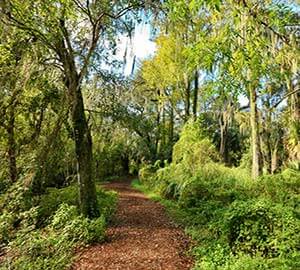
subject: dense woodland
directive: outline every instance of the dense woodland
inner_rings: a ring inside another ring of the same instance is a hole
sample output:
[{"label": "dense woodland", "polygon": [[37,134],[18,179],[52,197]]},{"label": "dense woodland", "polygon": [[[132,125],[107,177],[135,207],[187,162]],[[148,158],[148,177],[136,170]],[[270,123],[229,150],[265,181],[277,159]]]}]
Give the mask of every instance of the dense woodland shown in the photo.
[{"label": "dense woodland", "polygon": [[[74,249],[78,246],[104,240],[105,229],[116,207],[117,193],[102,190],[99,183],[127,175],[139,176],[139,181],[134,181],[134,186],[149,194],[154,194],[195,241],[192,253],[195,259],[195,269],[276,269],[284,270],[300,268],[300,210],[299,206],[300,170],[300,1],[258,0],[126,0],[113,1],[101,0],[0,0],[0,269],[68,269]],[[140,24],[149,24],[156,47],[155,53],[145,59],[134,59],[131,76],[125,76],[123,71],[131,48],[127,47],[123,60],[115,56],[122,37],[133,37],[135,30]]]}]

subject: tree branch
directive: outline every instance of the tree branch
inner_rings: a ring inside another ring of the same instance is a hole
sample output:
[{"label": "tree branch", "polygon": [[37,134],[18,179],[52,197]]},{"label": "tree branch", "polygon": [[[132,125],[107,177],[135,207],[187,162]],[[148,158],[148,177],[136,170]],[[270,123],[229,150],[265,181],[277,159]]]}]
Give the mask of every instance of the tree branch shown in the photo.
[{"label": "tree branch", "polygon": [[276,108],[280,103],[290,96],[297,93],[300,93],[300,88],[298,89],[297,89],[287,94],[279,100],[276,104],[272,106],[272,108]]},{"label": "tree branch", "polygon": [[246,1],[247,0],[238,1],[243,5],[243,7],[247,9],[249,14],[260,24],[264,26],[266,28],[272,32],[277,36],[285,43],[288,45],[290,45],[290,41],[289,37],[281,33],[280,33],[271,26],[269,24],[258,17],[258,13],[253,11],[249,6]]}]

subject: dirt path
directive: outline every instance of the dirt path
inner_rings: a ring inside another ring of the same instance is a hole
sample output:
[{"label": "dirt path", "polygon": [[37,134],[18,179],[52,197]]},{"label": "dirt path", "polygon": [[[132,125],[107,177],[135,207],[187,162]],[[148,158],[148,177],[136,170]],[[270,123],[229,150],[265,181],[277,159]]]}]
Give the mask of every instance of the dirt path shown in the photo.
[{"label": "dirt path", "polygon": [[184,235],[183,231],[175,226],[166,215],[164,208],[159,204],[148,199],[141,193],[131,188],[129,183],[113,183],[106,185],[106,188],[116,190],[119,194],[119,198],[118,209],[112,225],[108,229],[107,233],[108,239],[107,243],[94,245],[83,250],[78,259],[73,265],[72,270],[85,270],[89,269],[102,270],[187,270],[191,268],[192,264],[192,260],[185,255],[189,244],[188,238]]}]

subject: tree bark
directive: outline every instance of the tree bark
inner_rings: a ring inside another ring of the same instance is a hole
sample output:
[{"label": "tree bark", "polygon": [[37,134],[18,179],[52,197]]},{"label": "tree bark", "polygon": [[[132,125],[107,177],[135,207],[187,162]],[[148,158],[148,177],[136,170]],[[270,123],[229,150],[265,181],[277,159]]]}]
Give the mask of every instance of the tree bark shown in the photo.
[{"label": "tree bark", "polygon": [[185,121],[187,121],[189,119],[190,115],[190,83],[189,78],[187,74],[185,74],[184,77],[185,93]]},{"label": "tree bark", "polygon": [[277,173],[276,172],[278,168],[278,141],[276,141],[274,148],[271,155],[271,174]]},{"label": "tree bark", "polygon": [[220,155],[225,163],[227,162],[226,151],[226,147],[227,129],[227,125],[224,118],[223,114],[222,112],[220,119],[219,118],[220,132],[220,146],[219,151]]},{"label": "tree bark", "polygon": [[261,173],[261,169],[260,144],[259,135],[258,118],[257,103],[256,105],[257,99],[255,87],[251,86],[249,93],[250,93],[250,114],[251,134],[251,138],[252,158],[252,178],[254,179],[258,177]]},{"label": "tree bark", "polygon": [[[293,142],[295,143],[292,143],[288,150],[289,158],[292,161],[299,161],[300,159],[300,152],[296,149],[300,149],[300,131],[300,92],[296,92],[290,96],[288,101],[290,109],[291,120],[290,121],[290,136]],[[300,89],[299,77],[297,82],[293,83],[292,79],[291,81],[290,79],[288,87],[289,88],[289,92],[294,92],[295,89]]]},{"label": "tree bark", "polygon": [[195,120],[197,118],[198,100],[199,84],[199,75],[197,69],[195,72],[194,82],[193,105],[193,116]]},{"label": "tree bark", "polygon": [[7,130],[8,140],[7,150],[8,154],[8,164],[9,170],[10,180],[13,184],[17,179],[18,175],[17,169],[16,158],[16,149],[15,130],[15,116],[14,109],[15,109],[13,105],[14,101],[13,101],[9,109],[8,116],[9,114],[8,124],[6,130]]},{"label": "tree bark", "polygon": [[273,129],[272,128],[272,115],[271,106],[269,98],[272,96],[271,90],[269,96],[265,101],[263,101],[264,106],[263,110],[265,111],[264,116],[264,118],[262,122],[262,134],[260,134],[260,139],[261,155],[263,166],[263,168],[269,173],[273,172],[272,171],[272,145],[273,141],[271,135],[274,134],[275,136],[275,132],[280,132]]},{"label": "tree bark", "polygon": [[[94,176],[92,145],[92,139],[85,114],[83,98],[81,90],[81,85],[83,77],[86,71],[86,65],[83,66],[80,72],[77,71],[74,53],[69,38],[69,34],[65,28],[64,20],[60,20],[62,31],[64,34],[64,38],[57,39],[56,46],[56,50],[64,69],[65,81],[65,85],[67,89],[69,106],[71,109],[71,116],[73,135],[75,143],[75,148],[77,164],[77,175],[79,187],[79,196],[80,210],[83,215],[90,218],[98,217],[100,213],[98,207],[95,181]],[[93,49],[96,43],[95,39],[93,45],[90,49]],[[90,60],[87,57],[86,63]]]},{"label": "tree bark", "polygon": [[82,94],[79,83],[77,78],[72,78],[68,87],[69,96],[71,97],[71,116],[74,135],[75,144],[75,148],[77,163],[77,175],[78,179],[80,196],[79,195],[80,203],[80,209],[82,214],[90,218],[99,217],[99,211],[97,202],[96,189],[94,178],[93,162],[92,143],[92,139],[84,111],[84,106]]},{"label": "tree bark", "polygon": [[169,131],[169,143],[172,147],[173,146],[174,132],[174,110],[173,105],[170,101],[170,116]]}]

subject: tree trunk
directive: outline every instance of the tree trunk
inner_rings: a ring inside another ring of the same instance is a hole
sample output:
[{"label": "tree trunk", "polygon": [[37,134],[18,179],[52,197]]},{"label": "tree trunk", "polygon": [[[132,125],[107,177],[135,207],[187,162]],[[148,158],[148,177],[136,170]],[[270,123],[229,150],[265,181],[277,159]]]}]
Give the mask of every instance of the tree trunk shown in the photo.
[{"label": "tree trunk", "polygon": [[[290,132],[290,138],[291,142],[288,150],[289,158],[292,161],[299,161],[300,159],[300,151],[297,149],[300,149],[300,91],[296,92],[290,96],[288,101],[290,109],[290,128],[289,126]],[[298,81],[293,83],[292,79],[291,81],[290,79],[288,87],[290,92],[292,92],[297,89],[300,89],[300,85],[298,77]]]},{"label": "tree trunk", "polygon": [[161,107],[162,113],[162,120],[160,134],[161,138],[160,151],[160,158],[164,159],[165,158],[164,155],[165,154],[164,151],[166,147],[166,140],[167,142],[166,133],[166,112],[165,105],[166,104],[162,103],[162,109]]},{"label": "tree trunk", "polygon": [[[266,142],[267,151],[266,155],[265,166],[267,169],[268,173],[272,173],[272,142],[271,138],[272,132],[272,113],[271,108],[270,101],[269,98],[266,102],[266,119],[265,124]],[[271,92],[270,95],[271,97]]]},{"label": "tree trunk", "polygon": [[155,149],[154,160],[159,159],[159,155],[160,147],[159,147],[161,132],[161,126],[160,128],[161,116],[160,105],[158,102],[156,108],[157,109],[156,122],[157,130],[155,140]]},{"label": "tree trunk", "polygon": [[271,174],[277,173],[276,172],[278,168],[278,153],[277,155],[278,149],[278,142],[280,141],[276,141],[274,148],[272,152],[271,161]]},{"label": "tree trunk", "polygon": [[261,173],[260,149],[259,133],[258,120],[257,104],[255,103],[257,102],[256,91],[254,87],[252,86],[249,92],[250,94],[250,113],[251,133],[251,138],[252,158],[252,178],[257,178]]},{"label": "tree trunk", "polygon": [[[98,207],[95,181],[94,176],[92,145],[92,139],[85,114],[83,98],[81,90],[82,74],[86,74],[86,66],[82,67],[81,72],[77,72],[74,55],[71,46],[68,42],[69,38],[66,32],[63,19],[60,21],[62,29],[65,34],[64,38],[57,39],[56,50],[64,67],[65,83],[68,92],[69,108],[71,108],[71,114],[72,128],[75,145],[75,149],[77,165],[77,173],[79,188],[79,196],[80,210],[83,215],[90,218],[98,217],[100,213]],[[64,39],[68,40],[65,43]]]},{"label": "tree trunk", "polygon": [[8,143],[7,147],[9,148],[7,149],[8,155],[8,164],[9,170],[10,180],[13,184],[17,179],[18,175],[17,171],[16,156],[16,150],[15,131],[15,118],[13,102],[12,101],[12,105],[10,106],[8,114],[9,114],[9,118],[7,127]]},{"label": "tree trunk", "polygon": [[226,153],[226,146],[227,130],[227,126],[225,122],[224,124],[225,119],[224,121],[223,112],[219,120],[220,130],[220,146],[219,151],[220,155],[225,163],[227,162]]},{"label": "tree trunk", "polygon": [[82,94],[78,81],[73,78],[70,82],[68,89],[72,104],[72,111],[71,116],[74,135],[75,145],[75,149],[77,161],[77,173],[79,186],[80,196],[79,195],[81,213],[85,216],[92,218],[99,216],[99,211],[97,202],[96,189],[94,178],[92,146],[92,138],[88,126],[84,110],[84,106]]},{"label": "tree trunk", "polygon": [[129,175],[130,173],[130,160],[128,155],[126,153],[125,156],[124,155],[121,159],[123,171],[124,175]]},{"label": "tree trunk", "polygon": [[172,147],[173,144],[174,134],[174,110],[173,105],[174,104],[170,103],[170,117],[169,132],[169,143]]},{"label": "tree trunk", "polygon": [[190,82],[187,74],[185,74],[184,77],[185,93],[185,120],[186,122],[189,118],[190,116]]},{"label": "tree trunk", "polygon": [[194,83],[194,87],[193,104],[193,116],[195,120],[197,117],[198,98],[199,86],[199,75],[197,69],[195,72]]},{"label": "tree trunk", "polygon": [[32,179],[32,193],[35,195],[39,195],[44,193],[46,184],[45,178],[47,177],[45,173],[46,163],[48,160],[50,154],[51,156],[51,149],[54,143],[56,138],[61,130],[61,128],[63,124],[66,120],[68,115],[63,111],[58,114],[56,123],[55,124],[52,131],[49,134],[44,145],[41,148],[36,158],[37,162],[37,167],[35,171],[35,173]]},{"label": "tree trunk", "polygon": [[169,122],[168,139],[168,159],[167,159],[170,163],[172,160],[172,151],[174,143],[174,110],[172,102],[170,102],[170,117]]}]

